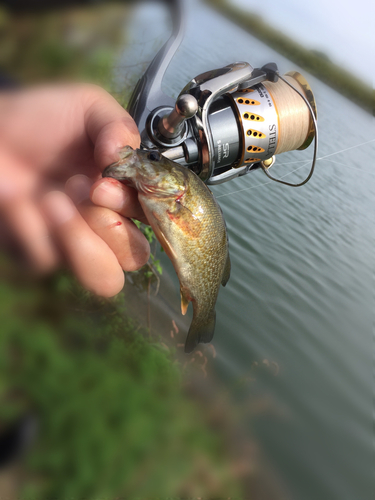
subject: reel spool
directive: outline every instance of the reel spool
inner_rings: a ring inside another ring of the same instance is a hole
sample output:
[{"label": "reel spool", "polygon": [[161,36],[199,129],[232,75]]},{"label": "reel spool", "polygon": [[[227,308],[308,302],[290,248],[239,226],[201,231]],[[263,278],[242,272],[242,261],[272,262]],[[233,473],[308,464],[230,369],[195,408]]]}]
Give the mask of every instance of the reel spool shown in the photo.
[{"label": "reel spool", "polygon": [[[273,156],[287,151],[306,149],[311,143],[315,134],[314,124],[309,109],[303,99],[286,83],[280,79],[276,84],[267,81],[250,88],[244,88],[230,94],[225,94],[222,99],[211,105],[209,120],[215,146],[215,175],[226,171],[229,165],[233,168],[238,168],[260,162],[264,162],[269,167]],[[305,97],[316,114],[316,105],[311,89],[305,79],[297,71],[283,76],[287,81],[298,89]]]},{"label": "reel spool", "polygon": [[[244,154],[239,163],[251,163],[269,159],[272,155],[299,149],[305,149],[312,141],[314,134],[314,130],[309,111],[304,102],[287,84],[280,80],[276,83],[266,82],[257,85],[251,89],[246,89],[230,94],[238,111],[238,115],[241,121],[244,146]],[[286,79],[305,94],[304,90],[293,77],[285,75]],[[296,73],[301,80],[303,75]],[[313,101],[309,104],[315,105]]]}]

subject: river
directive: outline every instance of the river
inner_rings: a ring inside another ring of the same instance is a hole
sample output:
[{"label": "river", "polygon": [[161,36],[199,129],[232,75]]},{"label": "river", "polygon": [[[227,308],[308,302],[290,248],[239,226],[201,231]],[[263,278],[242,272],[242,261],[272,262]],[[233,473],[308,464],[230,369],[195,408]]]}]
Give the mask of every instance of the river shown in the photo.
[{"label": "river", "polygon": [[[258,401],[256,408],[246,419],[246,426],[257,441],[291,500],[372,500],[375,496],[374,473],[374,344],[373,335],[374,313],[374,203],[375,195],[374,146],[375,129],[373,117],[250,35],[208,8],[200,6],[189,18],[186,37],[165,77],[165,91],[176,96],[189,80],[201,72],[241,60],[258,67],[272,61],[277,63],[281,73],[296,69],[306,77],[314,92],[317,104],[320,139],[316,172],[308,184],[299,188],[291,188],[271,182],[260,170],[212,189],[224,212],[229,234],[232,274],[227,287],[221,290],[217,305],[217,325],[213,342],[218,356],[210,360],[209,369],[227,386],[247,379],[238,396],[243,401]],[[164,314],[168,315],[185,328],[189,321],[180,318],[178,282],[170,262],[161,254],[164,271],[159,301],[164,304]],[[313,151],[309,150],[279,155],[272,174],[282,176],[306,164],[287,179],[302,179],[308,172]],[[163,311],[153,310],[154,321]]]}]

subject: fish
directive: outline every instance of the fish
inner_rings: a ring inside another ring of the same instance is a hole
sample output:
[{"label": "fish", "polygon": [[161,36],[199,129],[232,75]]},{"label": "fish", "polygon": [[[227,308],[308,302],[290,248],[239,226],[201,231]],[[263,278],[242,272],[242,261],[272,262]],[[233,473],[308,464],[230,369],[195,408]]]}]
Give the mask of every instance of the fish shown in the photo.
[{"label": "fish", "polygon": [[199,343],[209,343],[213,339],[216,317],[215,306],[221,284],[225,286],[229,279],[231,266],[230,262],[226,224],[220,207],[210,190],[194,172],[166,158],[157,149],[147,150],[139,149],[133,150],[129,145],[120,150],[120,160],[106,167],[102,173],[102,177],[111,177],[137,190],[140,204],[157,238],[173,265],[180,282],[181,310],[184,316],[191,301],[193,305],[193,317],[185,343],[185,353],[191,353]]}]

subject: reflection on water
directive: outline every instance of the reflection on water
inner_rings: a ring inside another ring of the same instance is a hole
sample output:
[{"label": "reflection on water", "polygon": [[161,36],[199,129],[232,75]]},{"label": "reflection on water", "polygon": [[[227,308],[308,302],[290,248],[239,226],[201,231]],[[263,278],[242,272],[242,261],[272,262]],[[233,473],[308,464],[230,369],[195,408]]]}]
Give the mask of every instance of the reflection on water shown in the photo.
[{"label": "reflection on water", "polygon": [[[373,488],[372,374],[373,354],[373,272],[375,175],[372,170],[375,129],[373,117],[301,70],[313,88],[318,106],[320,141],[316,173],[306,186],[295,189],[272,183],[261,172],[212,188],[223,210],[229,231],[232,273],[228,286],[220,291],[214,347],[218,356],[210,359],[209,370],[232,388],[239,380],[246,381],[234,395],[252,409],[243,416],[242,425],[255,437],[289,497],[293,499],[371,499]],[[176,95],[191,78],[203,71],[243,59],[256,66],[275,60],[283,73],[298,68],[258,41],[217,15],[201,7],[200,15],[193,18],[184,42],[168,71],[165,82],[169,95]],[[186,333],[189,320],[180,315],[178,281],[165,254],[162,258],[164,269],[161,290],[151,318],[156,327],[171,319]],[[274,175],[283,176],[311,158],[312,150],[282,154],[274,167]],[[303,179],[309,168],[308,164],[288,179]]]}]

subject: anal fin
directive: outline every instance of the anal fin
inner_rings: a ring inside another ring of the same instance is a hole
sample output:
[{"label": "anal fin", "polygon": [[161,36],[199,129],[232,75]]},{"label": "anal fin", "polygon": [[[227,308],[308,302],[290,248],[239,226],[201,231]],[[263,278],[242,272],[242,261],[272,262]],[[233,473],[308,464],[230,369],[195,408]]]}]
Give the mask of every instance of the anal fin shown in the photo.
[{"label": "anal fin", "polygon": [[180,288],[181,302],[181,311],[183,315],[185,315],[187,311],[190,300],[190,299],[183,290],[184,289]]}]

